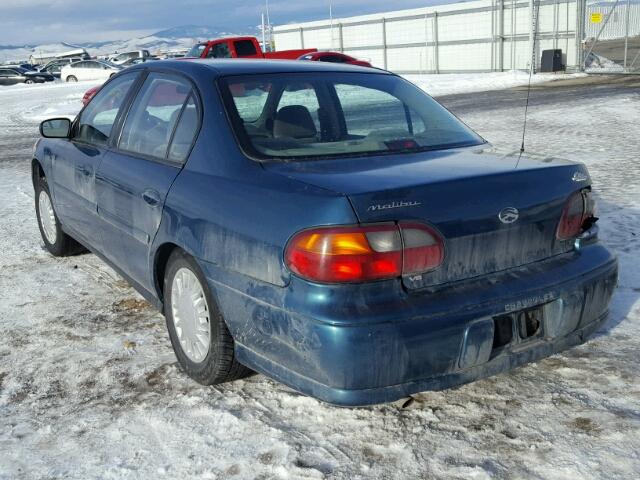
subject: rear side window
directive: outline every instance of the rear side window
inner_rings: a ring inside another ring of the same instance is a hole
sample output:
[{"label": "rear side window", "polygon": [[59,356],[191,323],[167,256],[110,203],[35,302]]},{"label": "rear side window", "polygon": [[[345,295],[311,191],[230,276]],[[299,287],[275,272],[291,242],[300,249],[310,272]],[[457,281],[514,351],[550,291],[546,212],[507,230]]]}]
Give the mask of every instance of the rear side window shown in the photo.
[{"label": "rear side window", "polygon": [[167,154],[169,144],[183,108],[192,93],[190,84],[181,78],[159,73],[151,73],[146,79],[135,100],[127,116],[118,145],[120,149],[133,153],[164,159]]},{"label": "rear side window", "polygon": [[249,40],[241,40],[239,41],[235,41],[234,44],[237,56],[240,57],[253,56],[257,54],[257,51],[253,42]]},{"label": "rear side window", "polygon": [[100,90],[82,112],[77,123],[76,128],[75,140],[96,145],[106,145],[111,135],[114,122],[132,85],[137,77],[137,73],[130,73],[121,76],[115,79]]}]

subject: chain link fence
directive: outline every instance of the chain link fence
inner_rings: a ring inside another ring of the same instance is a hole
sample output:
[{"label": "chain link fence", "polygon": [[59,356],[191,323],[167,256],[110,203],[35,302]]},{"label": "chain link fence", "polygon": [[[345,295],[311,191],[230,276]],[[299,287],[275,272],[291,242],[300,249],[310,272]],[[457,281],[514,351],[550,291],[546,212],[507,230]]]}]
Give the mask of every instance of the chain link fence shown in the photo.
[{"label": "chain link fence", "polygon": [[586,0],[583,48],[583,67],[586,72],[593,73],[640,73],[640,0]]},{"label": "chain link fence", "polygon": [[553,51],[561,70],[597,73],[640,73],[640,0],[476,0],[471,1],[346,18],[330,19],[275,27],[273,32],[276,46],[279,50],[314,47],[323,50],[337,50],[369,61],[375,66],[399,73],[448,73],[527,70],[533,65],[534,71],[542,70],[541,59],[544,53]]}]

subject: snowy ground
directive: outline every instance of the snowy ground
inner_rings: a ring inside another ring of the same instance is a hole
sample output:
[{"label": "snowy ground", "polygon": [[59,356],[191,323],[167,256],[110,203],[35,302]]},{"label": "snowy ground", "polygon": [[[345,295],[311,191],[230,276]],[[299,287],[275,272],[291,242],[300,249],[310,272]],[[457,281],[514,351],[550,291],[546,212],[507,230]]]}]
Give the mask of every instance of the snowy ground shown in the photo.
[{"label": "snowy ground", "polygon": [[[513,71],[476,74],[477,73],[461,74],[415,75],[402,75],[406,78],[426,91],[432,96],[436,96],[506,89],[529,84],[529,72],[517,70]],[[566,74],[545,73],[532,76],[531,83],[534,85],[561,80],[587,77],[584,73]]]},{"label": "snowy ground", "polygon": [[[46,114],[75,110],[89,85],[65,85],[0,88],[0,430],[0,479],[222,478],[337,479],[380,478],[594,478],[623,479],[640,477],[640,382],[638,377],[640,321],[640,144],[637,133],[640,122],[640,93],[626,88],[599,96],[597,88],[534,92],[530,114],[529,150],[565,156],[588,163],[600,198],[602,237],[620,256],[620,282],[608,324],[585,345],[522,368],[449,391],[419,394],[407,409],[396,404],[354,409],[332,407],[300,395],[260,374],[231,384],[206,388],[195,384],[178,371],[162,319],[129,286],[92,254],[57,260],[43,250],[35,221],[28,160],[37,132],[37,119]],[[520,101],[512,101],[513,93],[498,92],[444,99],[469,124],[498,146],[517,149],[522,110]],[[535,97],[548,99],[544,105],[536,105]]]}]

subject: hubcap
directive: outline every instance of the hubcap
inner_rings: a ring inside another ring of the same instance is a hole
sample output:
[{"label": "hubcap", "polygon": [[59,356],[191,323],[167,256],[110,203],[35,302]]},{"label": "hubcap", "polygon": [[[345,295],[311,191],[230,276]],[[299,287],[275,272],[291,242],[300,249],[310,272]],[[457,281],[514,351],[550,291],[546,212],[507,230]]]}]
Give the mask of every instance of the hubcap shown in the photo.
[{"label": "hubcap", "polygon": [[55,244],[57,237],[55,213],[49,196],[44,190],[41,190],[39,196],[39,209],[41,226],[47,241],[51,244]]},{"label": "hubcap", "polygon": [[171,304],[174,327],[180,344],[183,351],[189,359],[195,363],[200,363],[205,359],[208,353],[210,344],[210,318],[208,306],[203,289],[198,279],[189,268],[180,268],[173,277],[171,292]]}]

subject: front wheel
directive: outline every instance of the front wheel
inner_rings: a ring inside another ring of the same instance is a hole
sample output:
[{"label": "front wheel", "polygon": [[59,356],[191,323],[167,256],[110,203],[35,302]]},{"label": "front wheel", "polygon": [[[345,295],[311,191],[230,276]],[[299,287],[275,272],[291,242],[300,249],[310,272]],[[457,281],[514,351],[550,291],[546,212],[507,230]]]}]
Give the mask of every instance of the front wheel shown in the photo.
[{"label": "front wheel", "polygon": [[200,268],[194,259],[181,250],[175,250],[170,256],[167,266],[164,281],[165,316],[170,339],[180,367],[193,379],[204,385],[216,384],[241,378],[249,374],[250,370],[236,361],[234,351],[234,341],[221,314]]},{"label": "front wheel", "polygon": [[67,83],[68,82],[77,82],[78,80],[75,76],[71,75],[66,78]]},{"label": "front wheel", "polygon": [[47,182],[45,178],[38,179],[35,191],[36,196],[35,203],[36,215],[40,232],[46,249],[54,256],[65,256],[75,254],[82,250],[82,247],[63,231],[53,206]]}]

